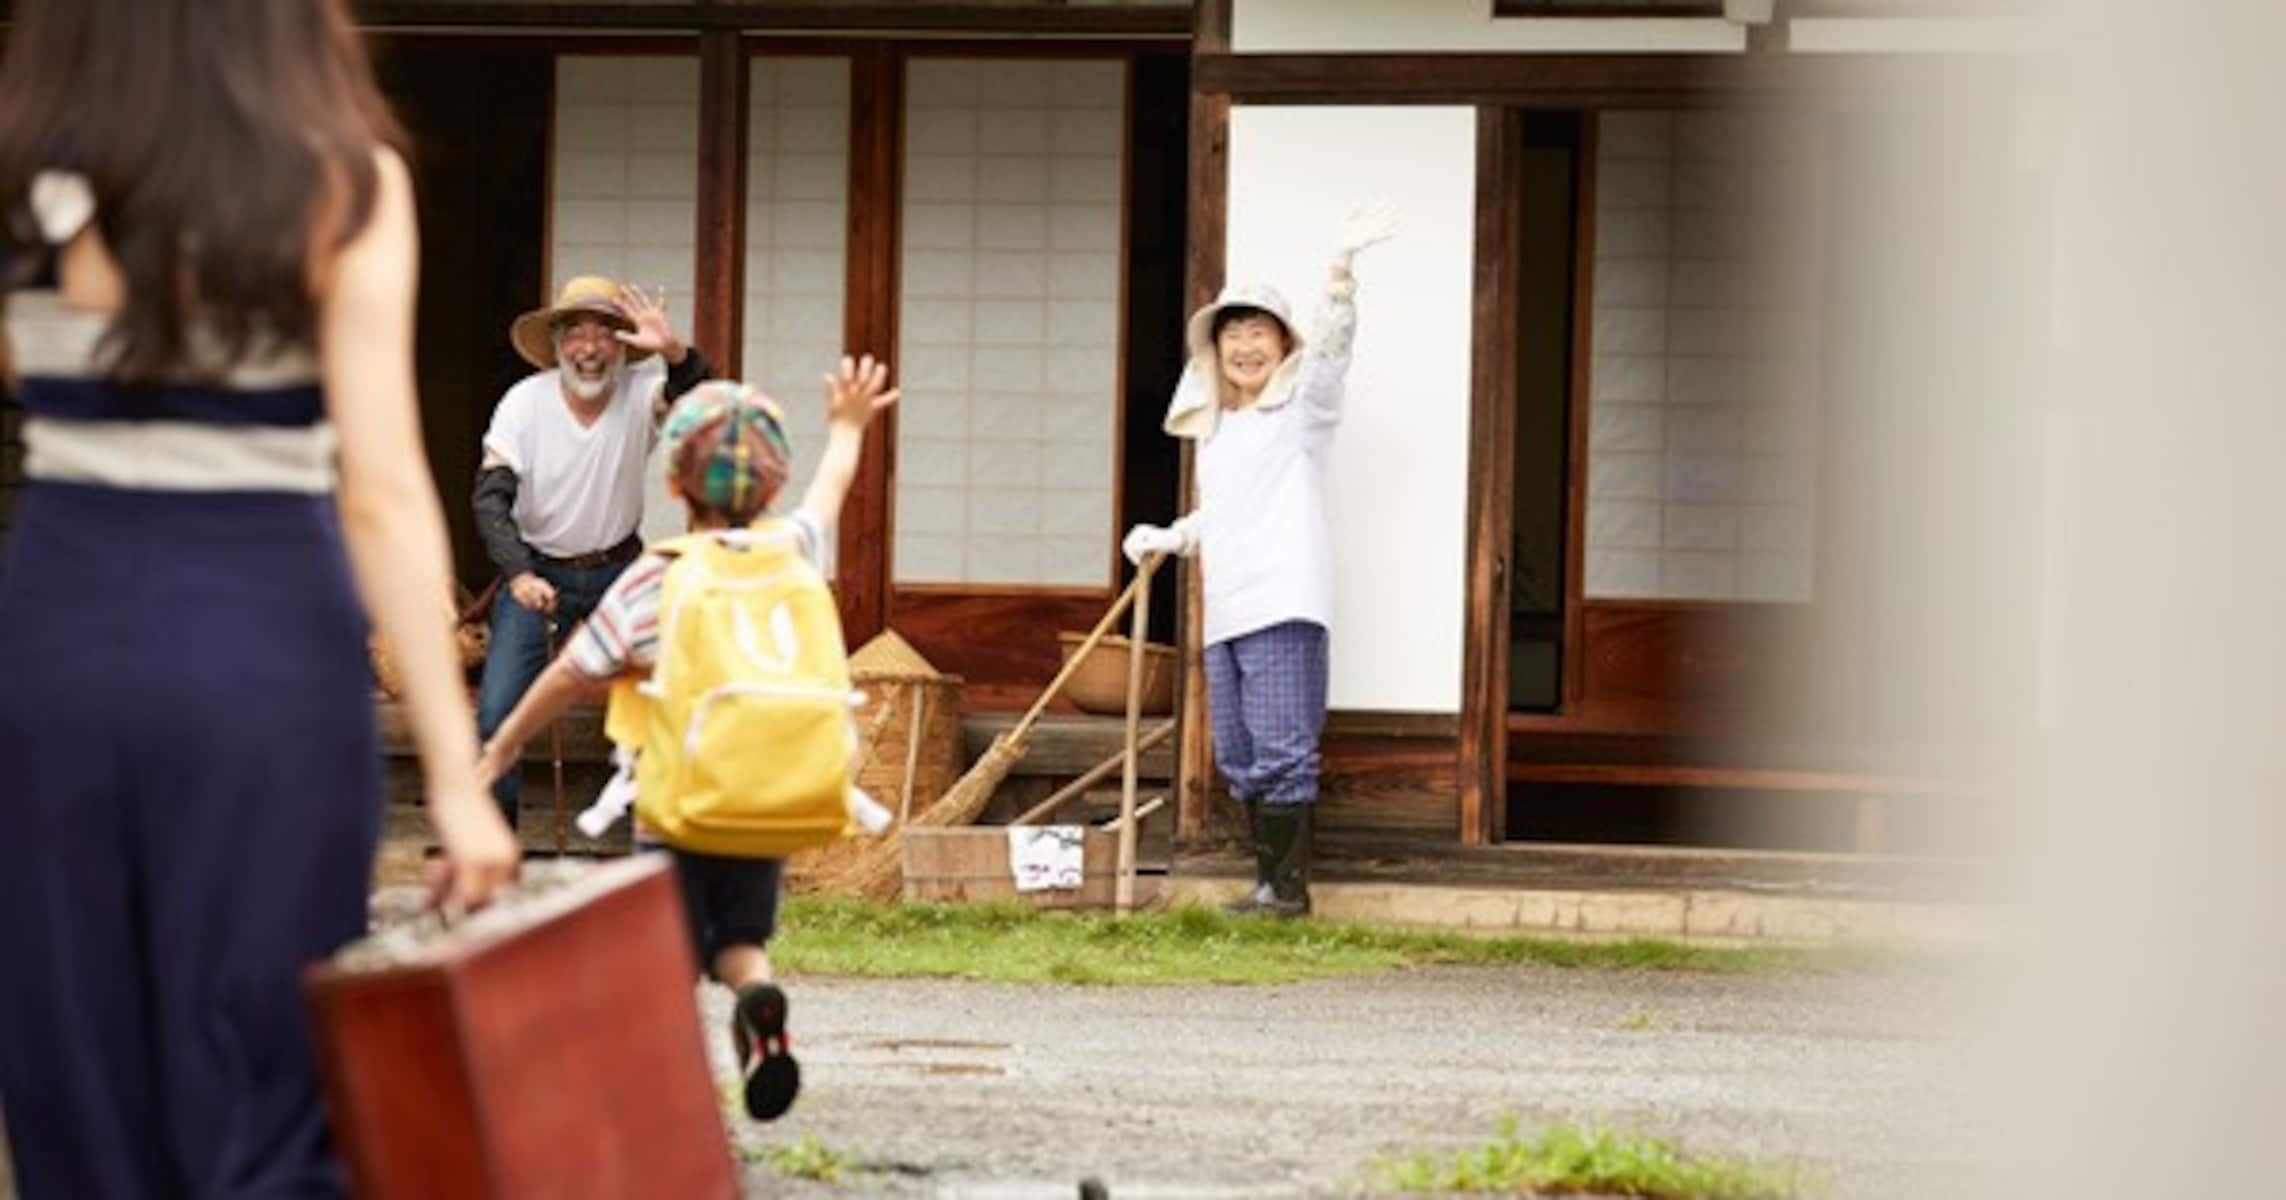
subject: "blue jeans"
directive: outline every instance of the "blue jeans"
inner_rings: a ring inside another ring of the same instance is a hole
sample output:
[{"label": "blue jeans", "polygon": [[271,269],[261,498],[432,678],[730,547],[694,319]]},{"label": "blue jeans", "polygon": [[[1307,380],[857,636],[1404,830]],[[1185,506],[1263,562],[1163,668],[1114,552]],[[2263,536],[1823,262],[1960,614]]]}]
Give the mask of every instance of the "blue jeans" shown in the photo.
[{"label": "blue jeans", "polygon": [[1320,766],[1319,742],[1325,720],[1328,680],[1328,631],[1317,624],[1296,619],[1205,647],[1204,664],[1208,687],[1210,724],[1217,762],[1235,798],[1273,805],[1303,805],[1317,800]]},{"label": "blue jeans", "polygon": [[[549,622],[554,622],[553,644],[559,652],[575,628],[587,618],[626,564],[577,569],[541,564],[534,571],[557,590],[557,607],[553,614],[536,613],[515,601],[505,581],[494,596],[490,621],[490,639],[480,685],[478,705],[479,737],[487,740],[499,728],[549,661]],[[494,784],[493,793],[512,829],[516,825],[520,783],[519,772],[511,769]]]}]

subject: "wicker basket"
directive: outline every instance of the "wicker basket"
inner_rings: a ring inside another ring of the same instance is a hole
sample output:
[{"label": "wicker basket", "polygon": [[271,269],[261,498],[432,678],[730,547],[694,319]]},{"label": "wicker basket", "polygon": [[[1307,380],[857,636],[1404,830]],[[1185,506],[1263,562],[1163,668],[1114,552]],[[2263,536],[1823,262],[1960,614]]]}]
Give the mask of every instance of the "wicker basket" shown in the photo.
[{"label": "wicker basket", "polygon": [[[1125,714],[1131,640],[1109,635],[1101,640],[1067,682],[1063,693],[1082,711],[1093,714]],[[1171,646],[1146,642],[1140,714],[1161,716],[1173,713],[1178,654]],[[1066,662],[1086,639],[1085,633],[1063,632],[1058,635]]]},{"label": "wicker basket", "polygon": [[[480,666],[485,660],[489,642],[489,629],[481,617],[474,621],[459,622],[459,614],[448,611],[448,618],[456,622],[453,628],[455,646],[462,669],[466,672]],[[368,639],[369,660],[377,689],[389,699],[397,699],[402,693],[402,679],[385,644],[377,633]]]},{"label": "wicker basket", "polygon": [[[909,754],[915,770],[909,813],[919,815],[945,793],[966,768],[960,677],[941,674],[895,631],[884,631],[850,657],[851,680],[867,699],[856,715],[865,754],[857,785],[892,813],[905,811],[904,781]],[[793,856],[788,865],[789,883],[804,889],[842,872],[873,839],[850,839]]]}]

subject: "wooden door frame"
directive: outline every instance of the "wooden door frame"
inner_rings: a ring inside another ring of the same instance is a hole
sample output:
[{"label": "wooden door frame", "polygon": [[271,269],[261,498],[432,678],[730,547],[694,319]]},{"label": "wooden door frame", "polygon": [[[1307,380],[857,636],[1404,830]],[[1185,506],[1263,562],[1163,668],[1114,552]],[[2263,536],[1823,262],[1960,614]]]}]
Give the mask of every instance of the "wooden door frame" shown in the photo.
[{"label": "wooden door frame", "polygon": [[1490,103],[1478,107],[1473,344],[1469,461],[1469,511],[1462,711],[1456,760],[1461,841],[1468,846],[1498,842],[1504,826],[1506,720],[1484,718],[1488,712],[1505,716],[1509,683],[1509,601],[1512,571],[1514,460],[1522,122],[1519,109]]},{"label": "wooden door frame", "polygon": [[[853,71],[849,283],[844,314],[848,344],[895,356],[899,340],[906,68],[913,60],[938,58],[1107,60],[1122,63],[1124,73],[1122,165],[1117,346],[1113,370],[1122,415],[1133,398],[1125,394],[1129,352],[1127,264],[1135,148],[1132,137],[1138,59],[1167,50],[1162,40],[1101,38],[1018,41],[986,38],[943,40],[885,38],[856,44],[859,68]],[[896,413],[892,410],[870,431],[867,452],[842,523],[839,543],[845,632],[854,643],[894,624],[917,641],[945,641],[944,630],[962,629],[964,645],[1015,646],[1003,674],[1042,681],[1053,671],[1057,648],[1040,631],[1091,626],[1121,584],[1116,530],[1123,519],[1124,419],[1115,419],[1112,439],[1114,527],[1105,531],[1103,582],[1084,585],[1027,585],[900,583],[895,576]],[[988,705],[1014,697],[1010,687],[972,681],[973,698]]]}]

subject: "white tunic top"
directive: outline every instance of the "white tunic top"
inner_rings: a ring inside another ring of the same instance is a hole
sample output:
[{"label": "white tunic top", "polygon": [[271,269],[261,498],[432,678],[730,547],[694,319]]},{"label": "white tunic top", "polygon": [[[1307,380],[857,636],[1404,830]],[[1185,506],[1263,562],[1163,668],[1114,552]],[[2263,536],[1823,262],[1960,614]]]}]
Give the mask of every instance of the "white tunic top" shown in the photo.
[{"label": "white tunic top", "polygon": [[1356,319],[1347,281],[1329,288],[1289,389],[1267,389],[1257,404],[1219,412],[1196,450],[1198,509],[1183,522],[1196,537],[1202,572],[1205,643],[1216,644],[1295,619],[1331,628],[1334,589],[1331,538],[1324,500],[1326,465],[1341,409]]},{"label": "white tunic top", "polygon": [[582,426],[568,407],[556,369],[535,373],[511,387],[497,406],[482,445],[518,475],[519,483],[512,517],[523,540],[542,555],[566,559],[611,548],[635,532],[643,514],[645,464],[658,436],[651,406],[665,380],[664,364],[654,356],[624,369],[604,410],[592,424]]}]

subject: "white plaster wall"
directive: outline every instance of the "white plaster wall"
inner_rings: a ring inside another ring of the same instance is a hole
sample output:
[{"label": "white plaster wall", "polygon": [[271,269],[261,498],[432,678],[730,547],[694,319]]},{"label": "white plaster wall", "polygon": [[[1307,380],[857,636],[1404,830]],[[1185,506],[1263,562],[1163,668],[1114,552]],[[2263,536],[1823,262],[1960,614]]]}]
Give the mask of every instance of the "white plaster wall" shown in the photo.
[{"label": "white plaster wall", "polygon": [[1746,47],[1745,29],[1718,18],[1493,18],[1491,0],[1235,0],[1232,22],[1232,49],[1242,53],[1434,52],[1740,52]]},{"label": "white plaster wall", "polygon": [[1794,19],[1788,23],[1788,46],[1793,53],[1926,53],[1959,54],[2033,52],[2053,43],[2053,36],[2033,21],[1974,17],[1951,18],[1837,17]]},{"label": "white plaster wall", "polygon": [[1330,704],[1339,708],[1457,713],[1464,641],[1466,498],[1469,435],[1476,113],[1461,107],[1239,107],[1231,112],[1227,278],[1269,281],[1286,292],[1301,314],[1313,311],[1322,292],[1332,235],[1342,216],[1361,199],[1388,199],[1402,210],[1401,234],[1359,260],[1358,331],[1345,416],[1331,463],[1329,507],[1336,543],[1336,590]]}]

